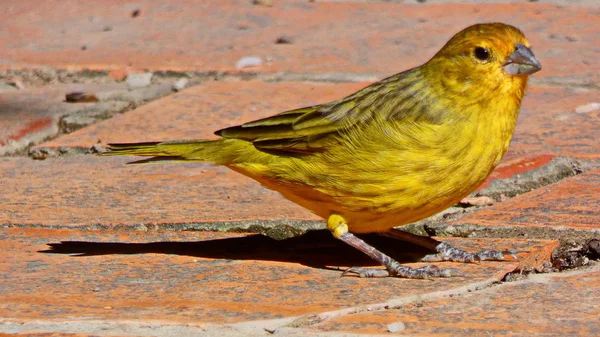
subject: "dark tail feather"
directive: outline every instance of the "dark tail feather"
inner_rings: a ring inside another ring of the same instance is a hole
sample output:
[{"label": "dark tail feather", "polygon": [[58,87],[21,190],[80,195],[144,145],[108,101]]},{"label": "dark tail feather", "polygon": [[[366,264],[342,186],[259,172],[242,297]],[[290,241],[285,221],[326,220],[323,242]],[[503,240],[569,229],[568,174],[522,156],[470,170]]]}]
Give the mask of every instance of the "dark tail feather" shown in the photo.
[{"label": "dark tail feather", "polygon": [[171,161],[185,161],[187,160],[183,157],[179,156],[156,156],[158,157],[153,157],[146,159],[139,160],[131,162],[126,163],[129,164],[139,164],[158,163]]},{"label": "dark tail feather", "polygon": [[223,140],[216,140],[212,141],[202,140],[191,140],[187,141],[148,142],[132,143],[109,143],[105,151],[98,154],[104,156],[143,156],[151,158],[135,161],[129,164],[140,164],[157,162],[178,161],[213,161],[222,155],[222,146]]}]

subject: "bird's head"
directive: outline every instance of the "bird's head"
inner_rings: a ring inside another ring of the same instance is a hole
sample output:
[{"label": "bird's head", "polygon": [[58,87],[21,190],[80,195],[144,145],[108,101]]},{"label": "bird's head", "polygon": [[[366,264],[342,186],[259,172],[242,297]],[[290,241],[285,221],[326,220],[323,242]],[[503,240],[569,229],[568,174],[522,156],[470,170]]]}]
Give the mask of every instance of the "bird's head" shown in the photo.
[{"label": "bird's head", "polygon": [[425,65],[429,76],[438,77],[439,83],[443,88],[440,89],[466,93],[467,92],[481,94],[482,91],[493,91],[499,94],[506,93],[518,93],[519,99],[524,93],[528,75],[532,74],[540,70],[541,66],[531,50],[530,45],[522,32],[518,29],[512,26],[500,23],[487,23],[470,26],[453,36],[439,52]]}]

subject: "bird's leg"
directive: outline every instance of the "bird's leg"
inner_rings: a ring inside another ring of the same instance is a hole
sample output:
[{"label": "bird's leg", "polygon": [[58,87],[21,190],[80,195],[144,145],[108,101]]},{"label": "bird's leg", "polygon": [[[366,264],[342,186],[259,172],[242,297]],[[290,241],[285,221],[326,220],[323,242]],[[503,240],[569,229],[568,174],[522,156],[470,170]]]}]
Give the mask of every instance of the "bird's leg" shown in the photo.
[{"label": "bird's leg", "polygon": [[463,276],[463,273],[455,269],[440,269],[435,266],[428,266],[415,269],[403,265],[368,244],[348,231],[348,227],[345,219],[341,215],[333,214],[327,219],[327,227],[336,238],[361,251],[385,267],[386,269],[379,269],[352,267],[346,270],[342,275],[343,276],[351,273],[356,274],[360,277],[387,277],[391,276],[395,277],[419,279],[426,279],[432,277],[444,277]]},{"label": "bird's leg", "polygon": [[434,254],[427,255],[421,260],[425,262],[431,262],[448,261],[470,263],[477,263],[484,260],[491,261],[517,260],[516,252],[508,251],[485,250],[475,253],[469,253],[443,242],[439,241],[427,236],[422,236],[409,233],[398,229],[393,228],[385,232],[379,233],[382,235],[418,245],[438,252]]}]

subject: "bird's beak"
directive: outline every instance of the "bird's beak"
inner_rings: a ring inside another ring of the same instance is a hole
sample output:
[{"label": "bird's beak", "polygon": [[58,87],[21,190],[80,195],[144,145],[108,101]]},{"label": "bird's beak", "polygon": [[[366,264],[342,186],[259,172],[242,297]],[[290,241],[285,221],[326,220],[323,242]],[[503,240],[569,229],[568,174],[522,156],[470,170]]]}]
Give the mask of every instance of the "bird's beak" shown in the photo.
[{"label": "bird's beak", "polygon": [[532,52],[529,48],[519,43],[517,43],[516,47],[513,53],[507,59],[503,66],[507,74],[512,75],[526,75],[534,73],[541,70],[541,66],[539,62],[535,57]]}]

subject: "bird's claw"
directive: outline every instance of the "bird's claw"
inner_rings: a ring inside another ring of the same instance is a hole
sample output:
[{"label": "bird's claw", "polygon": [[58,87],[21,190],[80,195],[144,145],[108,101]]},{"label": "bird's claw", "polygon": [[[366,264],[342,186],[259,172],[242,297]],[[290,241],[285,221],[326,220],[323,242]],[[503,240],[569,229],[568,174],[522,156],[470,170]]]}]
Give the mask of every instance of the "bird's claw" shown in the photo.
[{"label": "bird's claw", "polygon": [[441,269],[433,265],[416,268],[412,268],[398,264],[387,269],[364,268],[360,267],[350,267],[343,272],[341,276],[346,276],[350,274],[354,274],[361,278],[386,277],[394,277],[414,279],[426,279],[438,277],[459,277],[464,276],[464,273],[457,269],[449,268]]},{"label": "bird's claw", "polygon": [[447,261],[469,263],[478,263],[481,261],[498,261],[517,260],[516,252],[507,250],[503,251],[491,250],[486,250],[475,253],[469,253],[457,248],[455,248],[445,243],[440,243],[436,248],[437,254],[427,255],[421,260],[425,262],[434,262]]}]

